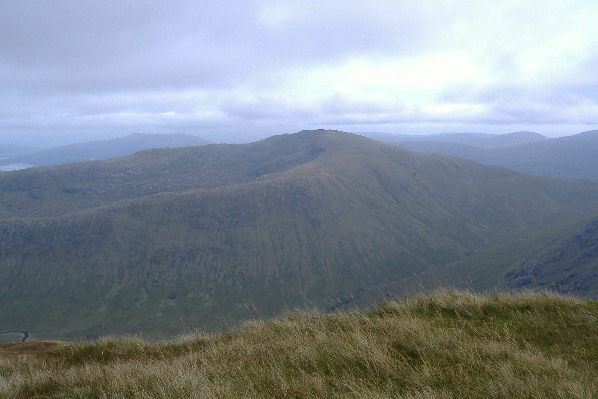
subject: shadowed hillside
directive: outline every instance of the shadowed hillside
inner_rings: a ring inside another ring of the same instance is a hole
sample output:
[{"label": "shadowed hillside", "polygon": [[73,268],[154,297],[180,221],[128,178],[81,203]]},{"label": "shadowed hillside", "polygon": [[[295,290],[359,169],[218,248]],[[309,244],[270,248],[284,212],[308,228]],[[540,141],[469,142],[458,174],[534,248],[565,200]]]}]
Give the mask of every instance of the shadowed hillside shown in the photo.
[{"label": "shadowed hillside", "polygon": [[[152,337],[168,336],[187,329],[224,330],[253,315],[271,316],[297,308],[324,308],[359,297],[373,287],[402,280],[424,272],[444,270],[446,265],[474,257],[486,243],[501,244],[506,237],[523,237],[521,257],[535,246],[561,238],[563,220],[575,227],[597,216],[598,183],[528,176],[504,169],[484,166],[446,156],[416,153],[358,136],[332,131],[308,131],[241,145],[218,145],[145,151],[122,159],[11,172],[0,176],[0,256],[2,260],[0,298],[5,306],[0,318],[5,330],[26,330],[38,338],[93,337],[106,334],[139,332]],[[494,281],[506,272],[502,263],[483,271],[486,281]],[[503,247],[504,257],[513,252]]]}]

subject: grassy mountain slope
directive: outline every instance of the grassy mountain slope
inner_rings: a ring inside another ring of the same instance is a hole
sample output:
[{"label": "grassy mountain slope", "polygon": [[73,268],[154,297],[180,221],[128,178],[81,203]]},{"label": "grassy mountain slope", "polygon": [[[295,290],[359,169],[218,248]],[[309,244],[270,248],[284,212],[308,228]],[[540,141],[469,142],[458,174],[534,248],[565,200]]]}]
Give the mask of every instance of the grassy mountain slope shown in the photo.
[{"label": "grassy mountain slope", "polygon": [[105,161],[89,162],[16,171],[0,175],[0,218],[55,216],[70,212],[92,208],[122,200],[133,199],[164,192],[175,193],[196,189],[206,189],[252,181],[270,173],[275,173],[314,160],[323,149],[307,135],[296,137],[288,135],[246,145],[214,144],[184,148],[162,148],[143,151],[127,157]]},{"label": "grassy mountain slope", "polygon": [[524,172],[543,175],[594,179],[598,179],[598,159],[595,155],[598,151],[598,131],[592,131],[570,136],[544,140],[501,147],[491,148],[459,142],[428,141],[404,141],[396,143],[405,148],[417,151],[436,152],[473,160],[485,164],[503,166]]},{"label": "grassy mountain slope", "polygon": [[511,398],[515,397],[546,398],[593,398],[598,396],[598,303],[563,297],[540,295],[482,297],[452,292],[447,292],[387,304],[370,312],[327,315],[315,313],[294,314],[268,322],[252,322],[226,334],[211,336],[191,335],[172,341],[150,343],[138,338],[106,338],[97,342],[77,343],[27,342],[0,346],[0,396],[15,398],[45,397],[52,398],[79,397],[258,398]]},{"label": "grassy mountain slope", "polygon": [[[3,216],[14,214],[19,217],[0,220],[0,282],[0,300],[5,305],[0,317],[4,329],[25,330],[40,337],[91,337],[112,333],[142,332],[150,336],[163,336],[198,327],[209,330],[227,328],[255,314],[269,316],[298,307],[328,307],[336,299],[347,300],[372,287],[396,281],[471,257],[481,245],[513,232],[526,232],[535,229],[554,231],[563,220],[580,220],[597,216],[598,183],[536,177],[439,155],[419,154],[357,136],[337,132],[319,131],[279,136],[248,145],[211,145],[181,149],[153,150],[116,160],[12,172],[0,177]],[[500,265],[484,272],[491,278],[504,272]]]},{"label": "grassy mountain slope", "polygon": [[45,166],[96,160],[102,160],[126,156],[141,150],[155,148],[193,146],[207,144],[207,141],[196,136],[184,134],[142,134],[138,133],[115,139],[94,141],[67,145],[0,160],[0,164],[28,164],[38,166]]}]

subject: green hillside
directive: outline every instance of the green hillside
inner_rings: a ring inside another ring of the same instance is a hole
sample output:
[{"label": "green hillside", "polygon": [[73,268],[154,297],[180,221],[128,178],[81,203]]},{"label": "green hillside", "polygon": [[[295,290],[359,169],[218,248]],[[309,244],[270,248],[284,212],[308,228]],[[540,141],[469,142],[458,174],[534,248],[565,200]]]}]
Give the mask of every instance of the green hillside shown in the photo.
[{"label": "green hillside", "polygon": [[0,396],[11,398],[276,398],[598,398],[598,303],[550,295],[499,295],[484,297],[445,291],[431,296],[392,302],[371,311],[326,315],[319,313],[298,313],[266,322],[254,321],[225,334],[211,336],[192,334],[174,340],[154,343],[138,338],[105,338],[96,342],[30,342],[0,345]]},{"label": "green hillside", "polygon": [[598,300],[598,293],[596,219],[588,223],[586,217],[566,219],[553,224],[540,224],[534,227],[499,235],[482,245],[471,255],[450,263],[444,266],[391,282],[373,286],[347,301],[337,302],[333,308],[337,309],[368,308],[392,298],[416,295],[449,286],[480,291],[517,291],[526,290],[543,291],[548,290],[562,294],[572,294]]},{"label": "green hillside", "polygon": [[484,283],[495,281],[510,270],[500,257],[509,257],[517,247],[525,257],[531,250],[560,238],[562,223],[578,224],[597,217],[598,182],[535,177],[439,155],[421,154],[353,135],[330,131],[308,131],[243,145],[209,145],[179,149],[152,150],[115,160],[18,171],[0,175],[0,282],[0,299],[3,304],[0,323],[4,330],[28,330],[34,338],[91,338],[107,334],[141,333],[149,337],[163,337],[198,328],[209,331],[227,329],[254,315],[269,317],[297,308],[326,308],[358,298],[373,287],[394,283],[425,272],[444,272],[450,265],[473,258],[484,245],[490,251],[514,233],[523,238],[500,250],[491,267],[478,268]]}]

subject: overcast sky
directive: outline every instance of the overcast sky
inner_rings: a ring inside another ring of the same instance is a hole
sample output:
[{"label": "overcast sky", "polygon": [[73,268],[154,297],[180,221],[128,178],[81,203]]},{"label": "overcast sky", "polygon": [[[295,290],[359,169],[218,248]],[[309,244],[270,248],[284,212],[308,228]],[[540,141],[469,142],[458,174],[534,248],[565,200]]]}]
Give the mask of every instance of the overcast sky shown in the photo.
[{"label": "overcast sky", "polygon": [[116,0],[92,1],[70,0],[3,0],[0,4],[0,140],[14,142],[41,134],[71,141],[103,137],[115,137],[134,132],[162,133],[179,132],[196,134],[212,141],[231,141],[238,135],[248,140],[267,135],[316,128],[334,128],[355,132],[435,133],[449,131],[508,132],[525,129],[556,136],[598,128],[598,2],[594,0],[511,0],[489,1],[453,0],[221,0]]}]

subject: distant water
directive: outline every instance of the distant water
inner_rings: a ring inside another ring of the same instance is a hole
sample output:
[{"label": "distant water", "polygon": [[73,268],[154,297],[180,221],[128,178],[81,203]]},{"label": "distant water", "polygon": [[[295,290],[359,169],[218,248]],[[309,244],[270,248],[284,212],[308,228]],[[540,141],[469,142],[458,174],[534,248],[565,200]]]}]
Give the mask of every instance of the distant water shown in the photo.
[{"label": "distant water", "polygon": [[10,171],[24,169],[29,168],[34,166],[36,165],[28,164],[17,163],[15,164],[0,165],[0,171],[5,171],[3,172]]}]

